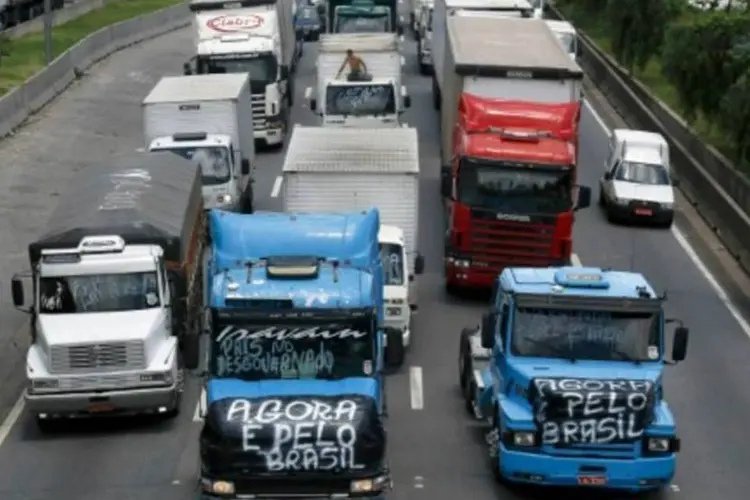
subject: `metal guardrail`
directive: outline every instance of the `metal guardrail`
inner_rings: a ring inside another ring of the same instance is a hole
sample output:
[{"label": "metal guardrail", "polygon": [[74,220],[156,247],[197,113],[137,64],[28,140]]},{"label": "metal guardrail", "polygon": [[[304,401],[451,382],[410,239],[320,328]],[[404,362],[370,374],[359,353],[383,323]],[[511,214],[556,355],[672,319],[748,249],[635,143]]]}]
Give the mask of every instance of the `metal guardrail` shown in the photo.
[{"label": "metal guardrail", "polygon": [[[579,31],[579,40],[581,51],[579,62],[591,81],[608,100],[627,123],[632,127],[661,133],[670,144],[673,168],[680,182],[680,190],[706,221],[746,272],[750,273],[750,188],[750,179],[736,169],[731,162],[712,147],[704,143],[681,118],[655,97],[646,87],[636,80],[612,58],[598,47],[584,32]],[[565,19],[557,9],[551,7],[549,17],[553,19]]]}]

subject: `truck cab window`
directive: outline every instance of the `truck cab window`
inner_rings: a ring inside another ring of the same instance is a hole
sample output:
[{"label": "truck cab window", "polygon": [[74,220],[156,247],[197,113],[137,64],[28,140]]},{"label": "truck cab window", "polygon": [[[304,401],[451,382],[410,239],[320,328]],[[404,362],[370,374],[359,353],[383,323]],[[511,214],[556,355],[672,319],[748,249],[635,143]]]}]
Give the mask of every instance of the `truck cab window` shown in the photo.
[{"label": "truck cab window", "polygon": [[169,150],[173,153],[187,159],[191,160],[200,167],[201,171],[202,182],[204,186],[223,184],[229,181],[231,177],[230,163],[230,150],[224,146],[213,146],[209,147],[177,147]]},{"label": "truck cab window", "polygon": [[158,284],[157,272],[147,272],[98,275],[85,275],[61,277],[40,277],[40,311],[44,314],[61,314],[128,311],[160,307],[161,303]]},{"label": "truck cab window", "polygon": [[395,244],[380,244],[381,259],[385,277],[385,286],[402,286],[405,282],[404,270],[405,268],[403,247]]}]

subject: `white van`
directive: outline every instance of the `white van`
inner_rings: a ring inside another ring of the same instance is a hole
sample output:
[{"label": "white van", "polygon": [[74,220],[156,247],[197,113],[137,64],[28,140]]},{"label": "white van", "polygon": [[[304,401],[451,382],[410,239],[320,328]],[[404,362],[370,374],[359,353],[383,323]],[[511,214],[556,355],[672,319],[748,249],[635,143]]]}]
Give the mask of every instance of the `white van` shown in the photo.
[{"label": "white van", "polygon": [[599,204],[605,209],[609,221],[645,222],[671,228],[674,215],[674,188],[676,184],[671,177],[669,155],[669,146],[663,136],[657,133],[636,130],[614,129],[609,144],[609,153],[604,166],[604,173],[600,181],[600,191]]}]

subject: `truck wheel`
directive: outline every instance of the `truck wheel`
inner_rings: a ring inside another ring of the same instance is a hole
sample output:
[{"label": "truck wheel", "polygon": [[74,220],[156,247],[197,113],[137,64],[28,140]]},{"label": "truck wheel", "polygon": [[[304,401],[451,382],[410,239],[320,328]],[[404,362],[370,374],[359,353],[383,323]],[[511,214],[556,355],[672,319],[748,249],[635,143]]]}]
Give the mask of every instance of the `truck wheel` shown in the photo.
[{"label": "truck wheel", "polygon": [[395,367],[399,367],[403,365],[405,357],[405,348],[402,341],[400,342],[389,342],[385,350],[385,355],[386,361],[388,366]]},{"label": "truck wheel", "polygon": [[57,420],[53,419],[41,418],[39,416],[35,416],[35,419],[37,426],[41,433],[46,434],[50,434],[59,431],[61,422]]},{"label": "truck wheel", "polygon": [[459,386],[463,394],[464,394],[468,384],[469,379],[468,368],[469,368],[467,358],[470,354],[469,336],[471,332],[467,329],[464,329],[461,333],[460,337],[459,356]]},{"label": "truck wheel", "polygon": [[420,74],[426,76],[430,74],[430,66],[427,65],[422,63],[419,63],[419,70]]}]

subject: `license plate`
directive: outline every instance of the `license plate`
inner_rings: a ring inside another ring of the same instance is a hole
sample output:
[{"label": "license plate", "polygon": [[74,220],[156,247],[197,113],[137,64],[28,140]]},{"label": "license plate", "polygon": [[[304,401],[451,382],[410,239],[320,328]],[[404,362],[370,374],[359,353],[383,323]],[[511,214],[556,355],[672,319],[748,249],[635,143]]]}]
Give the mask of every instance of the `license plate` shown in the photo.
[{"label": "license plate", "polygon": [[607,481],[606,476],[600,475],[585,475],[583,476],[578,476],[578,484],[586,486],[599,486],[606,485]]},{"label": "license plate", "polygon": [[114,404],[106,403],[93,403],[88,406],[88,413],[105,413],[110,412],[115,410]]},{"label": "license plate", "polygon": [[643,208],[638,208],[634,210],[636,215],[650,216],[654,213],[651,209]]}]

